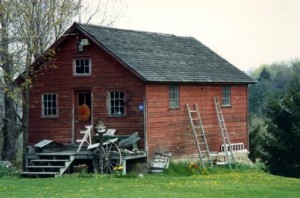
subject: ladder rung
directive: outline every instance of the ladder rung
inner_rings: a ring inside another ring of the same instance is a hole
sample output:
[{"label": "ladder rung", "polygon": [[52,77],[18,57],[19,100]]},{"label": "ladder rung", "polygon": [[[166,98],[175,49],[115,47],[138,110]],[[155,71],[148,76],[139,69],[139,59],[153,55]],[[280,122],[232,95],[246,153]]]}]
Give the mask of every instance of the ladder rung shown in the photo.
[{"label": "ladder rung", "polygon": [[197,113],[197,111],[195,110],[189,110],[190,113]]}]

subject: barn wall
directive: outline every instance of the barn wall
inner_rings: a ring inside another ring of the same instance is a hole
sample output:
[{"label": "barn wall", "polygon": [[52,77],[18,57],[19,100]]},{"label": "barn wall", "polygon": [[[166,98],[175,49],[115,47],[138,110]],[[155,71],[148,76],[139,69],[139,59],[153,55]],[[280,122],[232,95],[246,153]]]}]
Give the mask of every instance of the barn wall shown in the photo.
[{"label": "barn wall", "polygon": [[[43,72],[35,77],[32,86],[30,98],[29,131],[29,143],[32,144],[44,139],[50,139],[65,143],[71,143],[72,139],[73,109],[74,95],[77,90],[87,91],[91,91],[93,96],[93,105],[92,109],[94,124],[98,118],[104,119],[110,128],[117,128],[116,134],[130,134],[138,130],[143,143],[144,120],[143,113],[138,110],[138,105],[143,103],[144,97],[145,87],[142,81],[121,65],[109,55],[93,43],[85,48],[84,52],[79,53],[76,46],[79,39],[84,38],[79,35],[71,35],[57,48],[54,63]],[[107,91],[125,91],[127,96],[127,117],[115,118],[108,117],[108,111],[106,105]],[[58,93],[59,118],[41,118],[41,95],[44,93]],[[72,59],[78,57],[90,57],[92,62],[92,76],[73,76]]]},{"label": "barn wall", "polygon": [[[212,85],[180,85],[180,109],[173,110],[169,109],[169,85],[147,85],[146,89],[147,103],[147,138],[150,157],[157,149],[164,150],[168,150],[172,152],[175,158],[185,157],[188,154],[196,153],[196,145],[190,125],[186,108],[186,104],[192,105],[197,103],[201,114],[203,124],[205,129],[210,150],[213,151],[219,151],[222,141],[214,105],[213,97],[218,95],[220,102],[221,100],[222,86]],[[231,88],[231,95],[232,103],[231,107],[223,107],[222,109],[231,142],[233,143],[242,142],[247,146],[248,139],[247,128],[247,85],[233,85]]]}]

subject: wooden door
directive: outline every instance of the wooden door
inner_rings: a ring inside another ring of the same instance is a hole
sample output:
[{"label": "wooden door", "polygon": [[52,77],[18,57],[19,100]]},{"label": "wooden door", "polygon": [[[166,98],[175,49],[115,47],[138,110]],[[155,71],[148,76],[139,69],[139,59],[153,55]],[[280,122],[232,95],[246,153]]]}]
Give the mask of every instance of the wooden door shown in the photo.
[{"label": "wooden door", "polygon": [[85,125],[91,125],[92,123],[92,95],[90,91],[79,91],[75,93],[75,100],[74,111],[75,125],[74,130],[75,128],[74,134],[74,138],[75,138],[74,142],[76,142],[76,139],[81,139],[82,133],[81,135],[79,131],[84,128]]}]

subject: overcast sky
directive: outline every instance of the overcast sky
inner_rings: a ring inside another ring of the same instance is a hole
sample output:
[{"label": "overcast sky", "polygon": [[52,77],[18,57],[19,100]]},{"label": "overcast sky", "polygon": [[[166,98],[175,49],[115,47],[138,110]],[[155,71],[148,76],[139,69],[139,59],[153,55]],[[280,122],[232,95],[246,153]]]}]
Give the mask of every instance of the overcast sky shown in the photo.
[{"label": "overcast sky", "polygon": [[289,61],[300,57],[300,0],[122,0],[126,5],[121,18],[114,26],[126,29],[142,30],[154,32],[169,33],[181,36],[190,36],[194,37],[239,68],[245,71],[259,66],[262,64],[269,64],[280,61]]}]

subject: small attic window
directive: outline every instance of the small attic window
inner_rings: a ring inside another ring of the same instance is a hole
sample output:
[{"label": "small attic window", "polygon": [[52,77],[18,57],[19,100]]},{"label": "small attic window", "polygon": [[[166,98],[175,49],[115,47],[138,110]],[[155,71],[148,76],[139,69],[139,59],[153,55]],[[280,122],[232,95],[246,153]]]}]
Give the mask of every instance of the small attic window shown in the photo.
[{"label": "small attic window", "polygon": [[74,76],[87,76],[91,75],[91,59],[89,58],[80,58],[76,59],[73,59],[73,72]]}]

